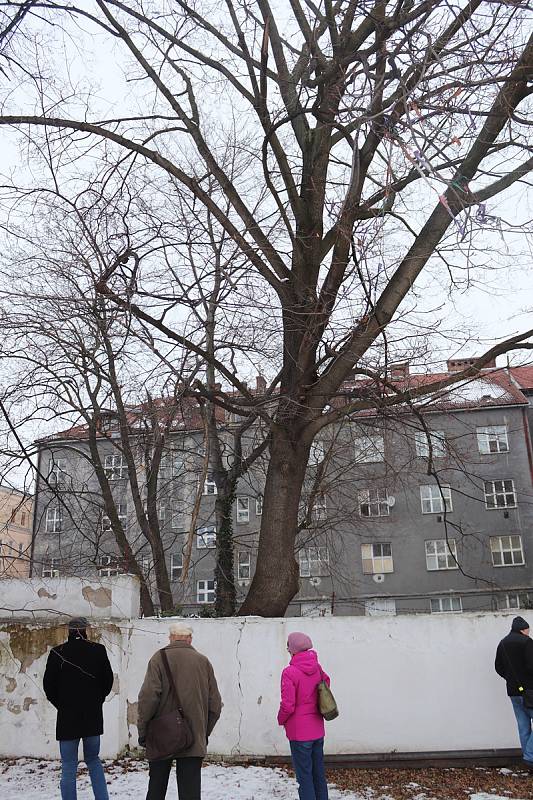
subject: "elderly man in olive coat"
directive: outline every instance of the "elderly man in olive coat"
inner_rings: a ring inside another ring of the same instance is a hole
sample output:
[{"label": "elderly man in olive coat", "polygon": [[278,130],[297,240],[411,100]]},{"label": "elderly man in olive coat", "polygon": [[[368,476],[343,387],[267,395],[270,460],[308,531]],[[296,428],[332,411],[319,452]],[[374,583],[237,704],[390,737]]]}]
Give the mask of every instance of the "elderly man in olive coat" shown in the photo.
[{"label": "elderly man in olive coat", "polygon": [[[201,800],[201,766],[207,750],[207,741],[221,713],[222,704],[212,665],[207,658],[192,647],[192,629],[181,623],[173,623],[169,630],[170,643],[164,648],[183,712],[192,730],[194,741],[189,749],[176,756],[176,772],[179,800]],[[140,745],[145,746],[146,732],[150,720],[174,709],[173,696],[160,651],[156,651],[150,660],[138,700],[138,736]],[[173,759],[150,761],[147,800],[164,800],[166,793]]]}]

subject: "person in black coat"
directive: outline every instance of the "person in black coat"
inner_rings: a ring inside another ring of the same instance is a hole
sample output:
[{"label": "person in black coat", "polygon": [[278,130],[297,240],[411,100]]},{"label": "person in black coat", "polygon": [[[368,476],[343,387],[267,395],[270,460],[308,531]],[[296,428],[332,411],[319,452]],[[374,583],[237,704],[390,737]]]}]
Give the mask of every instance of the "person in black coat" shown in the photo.
[{"label": "person in black coat", "polygon": [[511,701],[517,722],[518,730],[524,762],[533,771],[533,735],[532,731],[533,709],[527,708],[524,701],[523,693],[525,689],[533,689],[533,641],[529,636],[529,624],[520,616],[513,619],[510,633],[501,640],[497,648],[495,663],[496,672],[507,681],[507,693]]},{"label": "person in black coat", "polygon": [[47,698],[57,710],[56,738],[59,742],[62,765],[61,780],[60,784],[62,800],[76,800],[76,779],[79,742],[83,741],[84,760],[87,765],[93,789],[95,800],[108,800],[107,787],[102,765],[99,758],[100,737],[103,732],[103,719],[102,706],[113,685],[113,675],[105,647],[87,639],[87,630],[89,624],[87,619],[81,617],[70,620],[68,641],[50,651],[47,662],[43,682],[44,690]]}]

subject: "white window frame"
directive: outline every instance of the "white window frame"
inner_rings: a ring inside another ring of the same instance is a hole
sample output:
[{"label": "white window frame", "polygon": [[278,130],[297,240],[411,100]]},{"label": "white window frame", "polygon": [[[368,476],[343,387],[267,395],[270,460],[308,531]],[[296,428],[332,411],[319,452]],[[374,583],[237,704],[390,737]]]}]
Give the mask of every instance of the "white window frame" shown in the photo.
[{"label": "white window frame", "polygon": [[45,533],[57,533],[61,532],[63,520],[62,508],[58,506],[49,507],[46,508],[45,523]]},{"label": "white window frame", "polygon": [[215,602],[216,582],[214,579],[205,579],[201,580],[197,580],[196,593],[198,604],[212,604]]},{"label": "white window frame", "polygon": [[320,618],[332,616],[331,603],[320,601],[315,602],[302,602],[300,605],[300,613],[302,617],[316,618]]},{"label": "white window frame", "polygon": [[517,505],[517,497],[513,479],[507,480],[491,480],[483,482],[483,486],[486,510],[499,510],[509,508],[515,508]]},{"label": "white window frame", "polygon": [[216,526],[204,526],[197,529],[196,536],[196,543],[197,549],[212,549],[216,548]]},{"label": "white window frame", "polygon": [[[374,542],[372,543],[366,543],[361,545],[361,553],[363,574],[381,574],[394,572],[392,546],[392,542]],[[388,555],[385,554],[388,547]]]},{"label": "white window frame", "polygon": [[[427,432],[423,430],[421,431],[416,431],[414,436],[415,440],[416,456],[423,458],[429,458],[430,449],[429,445],[431,441],[432,458],[443,458],[447,456],[446,440],[444,432],[440,430],[431,431]],[[428,440],[429,433],[429,442]]]},{"label": "white window frame", "polygon": [[325,446],[323,442],[318,440],[313,442],[310,449],[308,460],[308,466],[315,467],[320,465],[324,461],[325,457]]},{"label": "white window frame", "polygon": [[425,547],[426,567],[428,571],[442,571],[458,569],[457,552],[456,539],[435,539],[435,540],[425,540]]},{"label": "white window frame", "polygon": [[236,519],[237,523],[242,524],[250,522],[250,498],[245,496],[237,496],[236,501]]},{"label": "white window frame", "polygon": [[98,559],[98,571],[100,577],[111,577],[118,576],[120,573],[118,561],[118,557],[107,555],[100,555]]},{"label": "white window frame", "polygon": [[[505,604],[505,608],[509,610],[519,610],[522,606],[521,596],[517,593],[508,593],[504,595]],[[513,605],[510,598],[514,598],[515,604]]]},{"label": "white window frame", "polygon": [[327,500],[326,496],[324,492],[318,492],[314,498],[312,510],[312,518],[315,522],[324,521],[327,517]]},{"label": "white window frame", "polygon": [[[127,527],[128,516],[127,507],[127,503],[117,503],[116,508],[118,517],[124,529]],[[102,515],[101,523],[101,527],[103,532],[112,531],[111,521],[108,515],[104,512]]]},{"label": "white window frame", "polygon": [[56,458],[52,456],[49,458],[48,469],[48,483],[54,487],[60,487],[65,485],[67,475],[66,468],[67,461],[66,458]]},{"label": "white window frame", "polygon": [[507,535],[491,536],[489,542],[492,564],[496,568],[502,567],[525,566],[525,561],[522,538],[520,534],[505,534]]},{"label": "white window frame", "polygon": [[159,467],[158,478],[162,478],[164,480],[169,480],[178,476],[184,472],[184,463],[183,454],[178,449],[171,448],[164,451],[162,454]]},{"label": "white window frame", "polygon": [[180,580],[183,570],[183,553],[181,552],[171,554],[170,570],[171,580],[174,582]]},{"label": "white window frame", "polygon": [[217,488],[216,483],[211,474],[208,474],[204,482],[203,487],[203,496],[212,496],[217,495]]},{"label": "white window frame", "polygon": [[359,514],[364,517],[381,517],[390,515],[390,508],[388,498],[388,492],[386,488],[379,488],[360,489],[358,494],[359,504]]},{"label": "white window frame", "polygon": [[363,464],[364,463],[382,463],[385,459],[385,443],[383,434],[360,434],[355,440],[354,444],[355,458],[355,463]]},{"label": "white window frame", "polygon": [[56,578],[60,576],[60,572],[61,558],[47,558],[43,560],[41,575],[41,577],[46,578]]},{"label": "white window frame", "polygon": [[373,598],[365,600],[364,605],[366,616],[391,616],[396,615],[397,611],[396,606],[396,599],[384,597],[382,598]]},{"label": "white window frame", "polygon": [[431,613],[460,613],[463,611],[462,598],[453,596],[443,596],[445,597],[430,598],[430,609]]},{"label": "white window frame", "polygon": [[160,527],[165,526],[167,519],[167,505],[163,502],[159,502],[157,505],[157,512],[158,522]]},{"label": "white window frame", "polygon": [[104,456],[104,473],[108,480],[120,480],[127,477],[127,464],[126,464],[122,453],[109,453]]},{"label": "white window frame", "polygon": [[319,577],[326,577],[330,574],[329,563],[329,549],[325,546],[310,546],[299,549],[299,571],[300,577],[306,578]]},{"label": "white window frame", "polygon": [[170,526],[172,530],[179,530],[183,528],[183,521],[184,513],[183,504],[178,500],[170,500]]},{"label": "white window frame", "polygon": [[262,516],[263,508],[263,495],[259,495],[255,500],[255,512],[256,516]]},{"label": "white window frame", "polygon": [[488,455],[509,452],[508,430],[506,424],[501,425],[493,425],[478,427],[476,429],[476,435],[479,453],[483,455]]},{"label": "white window frame", "polygon": [[251,577],[251,553],[248,551],[237,551],[237,577],[238,581],[248,581]]},{"label": "white window frame", "polygon": [[445,510],[450,513],[453,509],[451,489],[449,485],[425,484],[419,487],[420,491],[421,509],[423,514],[443,514]]}]

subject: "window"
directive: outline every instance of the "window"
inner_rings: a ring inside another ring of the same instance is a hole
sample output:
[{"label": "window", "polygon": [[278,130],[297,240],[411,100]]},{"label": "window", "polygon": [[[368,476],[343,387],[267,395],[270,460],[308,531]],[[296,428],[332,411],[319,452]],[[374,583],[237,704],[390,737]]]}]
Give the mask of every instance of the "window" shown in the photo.
[{"label": "window", "polygon": [[365,574],[372,574],[389,573],[393,572],[393,563],[391,543],[374,543],[361,545],[363,572]]},{"label": "window", "polygon": [[263,507],[263,497],[264,496],[260,495],[256,498],[255,503],[255,510],[256,516],[260,516],[262,515]]},{"label": "window", "polygon": [[481,454],[488,454],[505,452],[509,452],[508,438],[506,425],[495,425],[491,426],[479,427],[476,430],[478,449]]},{"label": "window", "polygon": [[[127,503],[119,503],[115,506],[119,521],[124,529],[127,525]],[[102,517],[102,531],[111,531],[112,529],[111,521],[108,515],[104,513]]]},{"label": "window", "polygon": [[55,578],[59,577],[60,571],[60,558],[51,558],[43,560],[42,569],[42,574],[41,572],[43,578]]},{"label": "window", "polygon": [[430,609],[432,613],[447,613],[462,612],[462,599],[459,597],[443,597],[439,598],[430,598]]},{"label": "window", "polygon": [[249,522],[250,518],[250,502],[248,497],[237,497],[237,523],[245,523]]},{"label": "window", "polygon": [[118,563],[117,558],[113,556],[105,555],[101,555],[98,560],[98,569],[100,577],[110,577],[119,575]]},{"label": "window", "polygon": [[180,553],[175,553],[171,555],[171,581],[176,581],[180,579],[182,574],[183,564],[183,555],[180,551]]},{"label": "window", "polygon": [[20,523],[21,527],[25,527],[26,525],[26,516],[27,518],[26,512],[21,512],[21,519]]},{"label": "window", "polygon": [[299,565],[300,577],[322,577],[329,575],[329,552],[327,547],[306,547],[299,550]]},{"label": "window", "polygon": [[175,530],[182,529],[184,524],[183,513],[183,507],[181,502],[177,501],[171,501],[170,507],[171,515],[171,528]]},{"label": "window", "polygon": [[357,438],[355,442],[355,459],[356,463],[374,463],[383,462],[385,457],[384,438],[382,435],[363,435]]},{"label": "window", "polygon": [[323,442],[317,441],[312,443],[310,450],[308,461],[308,466],[317,466],[323,462],[325,457],[325,448]]},{"label": "window", "polygon": [[165,505],[161,503],[158,503],[157,510],[158,521],[160,526],[164,526],[166,522],[167,516],[167,509]]},{"label": "window", "polygon": [[215,599],[215,587],[216,585],[214,580],[197,580],[197,603],[214,603]]},{"label": "window", "polygon": [[166,451],[162,454],[159,467],[158,478],[162,480],[167,480],[173,477],[176,477],[183,473],[184,469],[183,454],[177,450],[171,449]]},{"label": "window", "polygon": [[204,483],[203,490],[203,495],[217,495],[217,487],[212,475],[207,475]]},{"label": "window", "polygon": [[127,477],[127,465],[126,465],[122,454],[118,453],[114,453],[105,455],[104,462],[104,472],[106,477],[110,480],[117,480]]},{"label": "window", "polygon": [[520,609],[521,605],[520,596],[517,594],[506,594],[503,599],[503,607],[507,609]]},{"label": "window", "polygon": [[371,517],[388,516],[390,512],[387,489],[377,488],[373,489],[359,490],[359,511],[362,516]]},{"label": "window", "polygon": [[442,485],[421,485],[420,490],[422,513],[426,514],[433,513],[443,513],[446,508],[448,512],[452,510],[451,487]]},{"label": "window", "polygon": [[416,455],[419,457],[429,458],[430,450],[429,445],[431,442],[432,458],[442,458],[446,456],[446,443],[443,431],[429,431],[429,440],[427,431],[415,431],[415,438]]},{"label": "window", "polygon": [[237,572],[239,581],[249,580],[251,576],[251,557],[249,552],[245,551],[239,551],[237,555]]},{"label": "window", "polygon": [[458,567],[456,545],[455,539],[440,539],[438,540],[429,540],[425,542],[426,566],[429,571],[457,569]]},{"label": "window", "polygon": [[59,487],[65,485],[66,475],[66,458],[55,458],[53,457],[49,459],[48,466],[48,482],[51,487]]},{"label": "window", "polygon": [[61,531],[62,527],[62,509],[58,507],[48,507],[46,511],[45,524],[45,531],[48,533],[57,533]]},{"label": "window", "polygon": [[314,499],[312,511],[312,518],[316,521],[320,521],[326,519],[327,514],[327,510],[326,495],[320,492],[316,494]]},{"label": "window", "polygon": [[206,526],[208,527],[199,528],[197,532],[197,549],[210,549],[216,547],[216,528],[213,526]]},{"label": "window", "polygon": [[516,506],[516,495],[513,480],[500,480],[498,481],[484,481],[484,490],[486,509],[492,509],[507,508]]},{"label": "window", "polygon": [[377,616],[396,615],[396,600],[389,598],[374,598],[376,599],[365,600],[365,615],[370,616]]},{"label": "window", "polygon": [[504,566],[509,566],[522,565],[525,563],[522,545],[522,540],[520,535],[508,535],[502,536],[490,537],[490,546],[493,566],[497,567]]},{"label": "window", "polygon": [[332,616],[331,604],[326,602],[303,602],[300,606],[300,612],[302,617],[310,617],[315,618]]}]

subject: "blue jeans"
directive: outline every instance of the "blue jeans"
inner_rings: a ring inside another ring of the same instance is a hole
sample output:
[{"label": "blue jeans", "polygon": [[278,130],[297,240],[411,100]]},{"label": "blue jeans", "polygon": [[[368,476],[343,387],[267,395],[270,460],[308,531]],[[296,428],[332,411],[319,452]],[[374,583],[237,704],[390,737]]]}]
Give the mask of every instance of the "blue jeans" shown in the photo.
[{"label": "blue jeans", "polygon": [[[76,787],[76,780],[78,760],[78,751],[80,738],[71,740],[60,740],[59,744],[62,764],[60,786],[62,800],[76,800],[77,796]],[[107,786],[103,769],[99,756],[100,736],[83,737],[83,759],[87,766],[94,794],[95,800],[108,800]]]},{"label": "blue jeans", "polygon": [[290,741],[291,756],[299,788],[299,800],[328,800],[328,791],[324,768],[323,751],[323,738],[315,740],[307,741]]},{"label": "blue jeans", "polygon": [[519,736],[524,760],[533,764],[533,738],[532,729],[533,709],[529,709],[524,706],[524,699],[520,696],[512,696],[510,699],[512,703],[517,723]]}]

